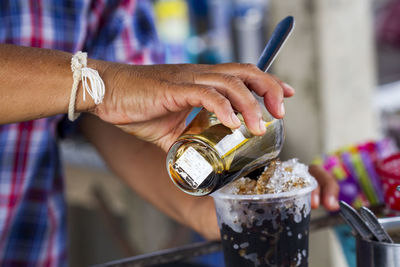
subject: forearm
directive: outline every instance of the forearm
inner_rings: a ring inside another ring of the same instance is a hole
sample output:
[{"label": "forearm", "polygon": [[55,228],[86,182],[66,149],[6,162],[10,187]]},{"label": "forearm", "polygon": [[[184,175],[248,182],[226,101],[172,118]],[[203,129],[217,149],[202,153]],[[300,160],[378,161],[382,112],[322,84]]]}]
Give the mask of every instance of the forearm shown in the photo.
[{"label": "forearm", "polygon": [[[193,228],[209,238],[214,238],[218,237],[218,230],[216,226],[216,219],[213,204],[211,199],[193,197],[186,194],[173,185],[168,176],[165,166],[165,153],[159,148],[152,144],[145,142],[125,133],[119,129],[103,122],[93,116],[86,116],[81,123],[81,128],[85,135],[96,147],[109,166],[118,176],[123,178],[138,194],[168,215],[176,220]],[[205,229],[201,229],[205,224],[209,224],[209,232],[205,233]],[[204,216],[197,216],[200,212],[205,212]]]},{"label": "forearm", "polygon": [[[12,45],[0,44],[0,124],[9,123],[34,119],[50,116],[67,112],[71,89],[73,81],[71,69],[71,60],[72,54],[54,50],[25,47]],[[89,96],[84,103],[82,97],[82,90],[78,87],[76,106],[76,110],[81,112],[90,110],[95,105]],[[105,62],[93,60],[88,60],[88,66],[98,69],[100,73],[104,72],[106,66]]]}]

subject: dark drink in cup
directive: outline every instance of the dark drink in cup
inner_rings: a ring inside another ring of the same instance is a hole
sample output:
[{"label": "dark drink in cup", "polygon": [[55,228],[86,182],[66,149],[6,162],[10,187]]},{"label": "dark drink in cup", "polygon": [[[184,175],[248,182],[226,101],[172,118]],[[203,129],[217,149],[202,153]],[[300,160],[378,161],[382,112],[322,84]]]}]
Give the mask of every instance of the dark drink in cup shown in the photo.
[{"label": "dark drink in cup", "polygon": [[278,163],[265,171],[257,181],[246,178],[242,178],[218,191],[212,195],[215,201],[218,220],[220,229],[226,267],[267,266],[308,266],[308,240],[311,205],[310,200],[311,192],[316,188],[317,184],[313,177],[308,172],[308,167],[294,160]]}]

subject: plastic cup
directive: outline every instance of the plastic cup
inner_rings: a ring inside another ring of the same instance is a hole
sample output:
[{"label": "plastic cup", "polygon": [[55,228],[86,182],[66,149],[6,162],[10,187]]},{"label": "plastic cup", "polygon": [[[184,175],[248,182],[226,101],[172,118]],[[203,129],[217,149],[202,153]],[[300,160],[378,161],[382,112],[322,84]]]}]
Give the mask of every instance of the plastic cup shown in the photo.
[{"label": "plastic cup", "polygon": [[312,178],[311,183],[306,187],[288,192],[273,194],[251,195],[238,195],[229,193],[225,188],[213,193],[220,232],[226,267],[267,266],[308,266],[308,242],[311,207],[311,193],[317,186],[317,182]]}]

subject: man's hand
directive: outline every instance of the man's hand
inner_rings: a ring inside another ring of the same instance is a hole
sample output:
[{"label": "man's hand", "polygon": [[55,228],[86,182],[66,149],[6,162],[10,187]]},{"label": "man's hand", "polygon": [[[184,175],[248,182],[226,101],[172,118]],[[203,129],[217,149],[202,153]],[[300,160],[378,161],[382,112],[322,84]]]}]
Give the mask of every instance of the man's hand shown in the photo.
[{"label": "man's hand", "polygon": [[309,170],[310,174],[315,177],[318,182],[318,187],[312,192],[311,201],[312,208],[317,208],[321,204],[329,211],[335,211],[339,209],[338,198],[339,191],[339,187],[337,183],[335,178],[321,167],[317,165],[310,165]]},{"label": "man's hand", "polygon": [[[262,135],[265,131],[265,127],[261,120],[261,110],[250,90],[264,98],[264,103],[272,115],[278,119],[284,116],[283,96],[293,96],[294,90],[274,77],[261,71],[255,65],[234,63],[214,65],[166,65],[136,66],[89,59],[88,67],[98,71],[106,86],[105,96],[102,104],[96,106],[90,96],[84,102],[81,84],[78,89],[75,107],[76,112],[92,112],[107,122],[118,125],[126,131],[142,139],[156,144],[166,151],[183,130],[186,117],[193,107],[203,107],[216,114],[222,123],[234,129],[241,125],[233,110],[241,112],[248,127],[253,134]],[[67,113],[73,80],[70,65],[72,54],[54,50],[23,47],[14,45],[0,44],[0,62],[7,67],[0,68],[0,124],[11,123]]]},{"label": "man's hand", "polygon": [[[223,124],[231,128],[236,128],[240,126],[240,122],[233,110],[242,113],[246,124],[254,135],[261,135],[265,133],[265,128],[262,122],[261,110],[250,90],[263,97],[266,107],[274,117],[281,119],[284,115],[283,98],[294,95],[294,90],[275,77],[261,71],[254,65],[233,63],[214,65],[195,65],[189,64],[173,65],[134,66],[112,63],[107,63],[107,67],[101,66],[103,78],[107,88],[104,102],[95,108],[94,113],[103,120],[118,126],[127,132],[147,141],[157,144],[164,150],[168,150],[170,146],[183,131],[185,124],[185,119],[193,107],[203,106],[209,111],[214,112]],[[92,61],[96,65],[102,62]]]}]

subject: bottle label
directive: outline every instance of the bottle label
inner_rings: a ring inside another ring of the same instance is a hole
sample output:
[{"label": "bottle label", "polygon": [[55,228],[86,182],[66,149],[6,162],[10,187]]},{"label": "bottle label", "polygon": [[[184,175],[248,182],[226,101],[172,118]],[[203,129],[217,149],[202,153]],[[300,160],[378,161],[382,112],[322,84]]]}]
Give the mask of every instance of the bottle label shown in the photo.
[{"label": "bottle label", "polygon": [[215,147],[217,151],[222,158],[226,157],[228,155],[243,144],[248,140],[245,136],[246,132],[247,132],[245,126],[242,125],[239,129],[233,130],[232,134],[230,134],[226,136],[215,145]]},{"label": "bottle label", "polygon": [[192,188],[197,189],[200,184],[206,179],[213,169],[211,165],[201,156],[201,154],[191,147],[189,147],[176,162],[174,165],[174,168],[179,174]]}]

